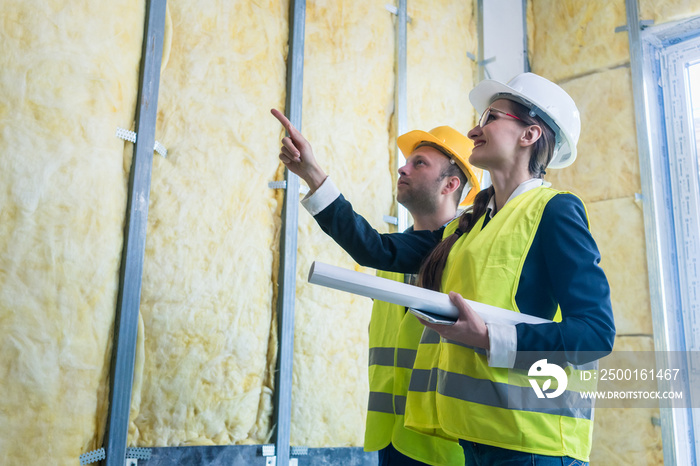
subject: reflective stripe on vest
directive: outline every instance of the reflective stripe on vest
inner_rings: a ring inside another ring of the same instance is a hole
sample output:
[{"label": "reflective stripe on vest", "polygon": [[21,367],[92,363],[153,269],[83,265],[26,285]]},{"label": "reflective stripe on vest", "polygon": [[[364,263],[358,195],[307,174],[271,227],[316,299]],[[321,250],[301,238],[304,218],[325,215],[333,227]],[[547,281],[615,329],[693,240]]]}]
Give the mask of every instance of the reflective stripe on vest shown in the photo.
[{"label": "reflective stripe on vest", "polygon": [[[401,367],[411,369],[413,365],[416,355],[416,349],[394,348],[370,348],[369,353],[369,366],[376,365],[394,367]],[[396,362],[394,362],[394,355],[396,355]],[[438,336],[438,340],[436,343],[440,341]]]},{"label": "reflective stripe on vest", "polygon": [[394,414],[393,399],[393,394],[389,393],[375,392],[369,392],[368,410],[378,412],[385,413]]},{"label": "reflective stripe on vest", "polygon": [[[484,351],[443,340],[437,345],[433,344],[434,336],[424,334],[416,356],[407,401],[405,425],[438,435],[443,434],[503,448],[554,456],[570,456],[584,461],[588,460],[592,436],[592,404],[578,395],[582,388],[578,379],[579,368],[567,367],[569,385],[564,393],[556,398],[539,399],[527,377],[527,372],[489,367]],[[480,219],[471,231],[462,235],[452,247],[443,274],[441,290],[459,292],[464,298],[519,312],[515,299],[524,261],[537,231],[545,205],[559,192],[542,186],[522,194],[508,202],[482,230],[484,218]]]},{"label": "reflective stripe on vest", "polygon": [[369,366],[376,365],[393,367],[394,363],[394,358],[395,348],[375,347],[369,349]]},{"label": "reflective stripe on vest", "polygon": [[410,390],[418,392],[437,391],[443,395],[465,401],[479,404],[507,409],[545,413],[584,419],[592,419],[593,399],[581,399],[580,393],[568,390],[556,398],[549,398],[541,399],[533,396],[533,390],[531,386],[516,386],[506,383],[500,383],[489,380],[473,378],[462,374],[451,373],[434,368],[430,370],[414,370],[411,380]]}]

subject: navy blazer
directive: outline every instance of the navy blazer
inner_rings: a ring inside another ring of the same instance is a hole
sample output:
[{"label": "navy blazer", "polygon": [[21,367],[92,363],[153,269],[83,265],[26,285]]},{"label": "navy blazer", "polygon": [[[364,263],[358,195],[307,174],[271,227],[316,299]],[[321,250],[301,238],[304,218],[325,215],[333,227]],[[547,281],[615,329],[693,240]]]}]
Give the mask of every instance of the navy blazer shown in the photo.
[{"label": "navy blazer", "polygon": [[[551,320],[560,306],[562,314],[562,323],[516,324],[518,351],[560,352],[560,357],[574,364],[582,364],[596,359],[610,352],[614,341],[615,329],[608,280],[599,264],[601,259],[597,246],[589,230],[585,208],[579,198],[570,194],[561,193],[553,197],[545,207],[541,221],[525,261],[516,294],[516,302],[521,312]],[[441,240],[444,228],[434,231],[409,231],[402,233],[380,234],[362,217],[355,213],[350,203],[341,195],[314,217],[324,232],[330,236],[362,266],[402,273],[417,273],[423,260]]]}]

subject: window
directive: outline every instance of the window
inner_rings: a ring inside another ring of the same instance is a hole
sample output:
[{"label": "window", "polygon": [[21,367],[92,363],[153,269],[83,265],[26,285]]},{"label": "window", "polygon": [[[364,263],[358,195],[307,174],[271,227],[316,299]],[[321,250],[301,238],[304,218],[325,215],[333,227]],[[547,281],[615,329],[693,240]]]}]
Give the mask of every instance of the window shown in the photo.
[{"label": "window", "polygon": [[[699,165],[700,143],[700,17],[681,22],[649,28],[641,33],[643,102],[635,102],[638,110],[637,125],[639,142],[652,314],[654,321],[654,340],[657,352],[657,365],[663,364],[658,355],[667,352],[681,353],[686,369],[685,382],[688,387],[698,386],[700,380],[700,327],[700,170]],[[661,419],[665,461],[675,464],[696,464],[700,453],[700,409],[661,409]],[[700,399],[694,399],[689,406],[700,406]]]}]

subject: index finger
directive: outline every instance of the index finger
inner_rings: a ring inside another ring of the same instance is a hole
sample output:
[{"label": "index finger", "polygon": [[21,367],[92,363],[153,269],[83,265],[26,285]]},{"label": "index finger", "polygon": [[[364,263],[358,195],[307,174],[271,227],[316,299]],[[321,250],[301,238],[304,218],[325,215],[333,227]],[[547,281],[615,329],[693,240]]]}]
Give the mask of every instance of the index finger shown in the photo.
[{"label": "index finger", "polygon": [[272,115],[277,119],[290,134],[291,136],[292,131],[294,128],[290,121],[289,120],[283,113],[278,110],[273,108],[271,111]]}]

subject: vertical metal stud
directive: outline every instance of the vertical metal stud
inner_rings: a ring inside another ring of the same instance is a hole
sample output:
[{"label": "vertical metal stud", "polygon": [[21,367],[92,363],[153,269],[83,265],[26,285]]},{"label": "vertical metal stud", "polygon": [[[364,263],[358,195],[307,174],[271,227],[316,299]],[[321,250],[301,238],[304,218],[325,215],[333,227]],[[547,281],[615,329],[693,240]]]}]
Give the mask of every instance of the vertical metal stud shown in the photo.
[{"label": "vertical metal stud", "polygon": [[523,72],[529,72],[531,71],[529,59],[529,52],[527,28],[527,6],[528,0],[522,0],[522,19],[523,41]]},{"label": "vertical metal stud", "polygon": [[[280,243],[280,264],[277,312],[279,345],[278,350],[274,409],[276,464],[281,466],[289,464],[292,384],[294,317],[296,290],[296,268],[299,190],[299,177],[286,169],[286,186],[282,216],[282,227]],[[301,130],[302,116],[303,74],[305,17],[305,0],[293,0],[290,4],[289,23],[289,50],[287,68],[287,88],[286,109],[287,117],[296,128]]]},{"label": "vertical metal stud", "polygon": [[136,130],[138,137],[135,145],[129,181],[129,188],[120,274],[120,280],[114,329],[114,340],[110,374],[110,397],[107,428],[105,434],[106,466],[124,466],[126,457],[128,426],[136,345],[138,319],[147,225],[147,221],[157,110],[157,105],[165,23],[166,0],[148,0],[146,8],[145,28],[142,51],[136,119]]},{"label": "vertical metal stud", "polygon": [[[407,0],[399,0],[398,5],[398,9],[396,31],[396,58],[397,62],[396,91],[396,95],[397,135],[403,135],[407,130]],[[406,208],[399,204],[398,207],[398,231],[404,231],[408,226],[408,212]],[[397,147],[397,166],[402,166],[403,157]]]},{"label": "vertical metal stud", "polygon": [[477,39],[478,43],[477,60],[478,67],[477,70],[478,83],[485,79],[485,70],[484,65],[485,55],[484,38],[485,40],[484,27],[484,7],[483,0],[477,0]]}]

